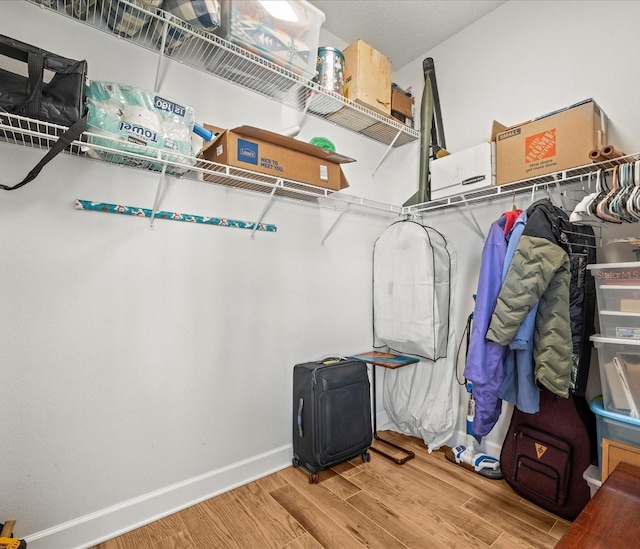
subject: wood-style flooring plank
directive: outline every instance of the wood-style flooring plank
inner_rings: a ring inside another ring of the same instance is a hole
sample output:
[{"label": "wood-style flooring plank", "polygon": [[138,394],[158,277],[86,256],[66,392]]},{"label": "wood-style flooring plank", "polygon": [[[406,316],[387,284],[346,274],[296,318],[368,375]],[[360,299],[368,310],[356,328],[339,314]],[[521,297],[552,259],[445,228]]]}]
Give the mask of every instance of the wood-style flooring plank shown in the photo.
[{"label": "wood-style flooring plank", "polygon": [[571,523],[565,520],[558,520],[548,533],[553,537],[559,541],[562,537],[568,530],[571,525]]},{"label": "wood-style flooring plank", "polygon": [[[331,471],[347,479],[357,474],[362,471],[365,464],[359,456],[357,458],[334,465],[331,469]],[[322,479],[326,478],[326,472],[321,472]]]},{"label": "wood-style flooring plank", "polygon": [[196,549],[196,546],[187,531],[182,530],[160,540],[156,542],[152,545],[152,549]]},{"label": "wood-style flooring plank", "polygon": [[206,503],[211,501],[216,498],[211,499],[177,513],[185,525],[195,545],[199,548],[224,548],[241,549],[235,541],[235,522],[229,524],[229,529],[223,522]]},{"label": "wood-style flooring plank", "polygon": [[263,532],[264,537],[272,540],[275,547],[280,547],[305,534],[305,531],[295,519],[285,510],[257,483],[251,483],[238,488],[232,492],[238,502],[251,517],[253,527]]},{"label": "wood-style flooring plank", "polygon": [[287,485],[273,491],[270,495],[300,523],[305,530],[318,541],[324,549],[340,549],[363,548],[361,544],[336,523],[319,508],[312,503],[291,485]]},{"label": "wood-style flooring plank", "polygon": [[285,481],[278,476],[277,472],[276,472],[254,481],[254,483],[267,492],[270,492],[285,485],[287,481]]},{"label": "wood-style flooring plank", "polygon": [[[433,476],[437,476],[456,490],[463,491],[491,505],[507,509],[516,517],[545,532],[549,532],[561,518],[550,512],[543,509],[524,499],[511,489],[504,480],[487,479],[459,465],[450,462],[444,456],[444,452],[433,452],[431,456],[423,453],[418,454],[413,462],[414,466]],[[400,443],[415,450],[422,441],[416,442],[420,439],[399,435],[393,438]],[[474,475],[473,482],[470,481],[469,475]],[[402,437],[400,442],[397,437]]]},{"label": "wood-style flooring plank", "polygon": [[404,545],[373,521],[321,484],[309,485],[306,476],[294,467],[281,471],[291,485],[306,496],[310,501],[320,508],[334,521],[364,546],[373,549],[404,549]]},{"label": "wood-style flooring plank", "polygon": [[220,495],[204,502],[204,504],[218,520],[224,524],[233,525],[233,543],[243,549],[249,547],[271,548],[276,549],[282,544],[283,534],[288,542],[296,536],[288,537],[279,522],[275,521],[279,528],[274,529],[271,523],[264,524],[260,522],[261,517],[249,511],[239,501],[235,490]]},{"label": "wood-style flooring plank", "polygon": [[505,532],[503,532],[496,542],[491,545],[491,549],[540,549],[537,545],[535,540],[531,540],[531,542],[528,542],[520,538],[515,537]]},{"label": "wood-style flooring plank", "polygon": [[[99,549],[151,549],[152,545],[151,540],[145,527],[140,528],[124,534],[116,538],[98,546]],[[116,543],[112,544],[113,540]]]},{"label": "wood-style flooring plank", "polygon": [[437,451],[430,454],[421,439],[385,430],[383,437],[414,451],[417,457],[400,466],[372,451],[371,462],[363,462],[360,456],[319,473],[319,484],[309,484],[307,474],[299,468],[289,467],[99,545],[93,549],[359,549],[364,547],[434,549],[551,549],[572,524],[520,497],[505,482],[486,479],[446,460],[444,453]]},{"label": "wood-style flooring plank", "polygon": [[[356,477],[357,483],[364,491],[405,517],[414,521],[431,536],[452,548],[457,546],[462,549],[487,547],[499,537],[501,531],[487,524],[482,528],[475,529],[469,528],[472,532],[467,531],[468,523],[460,518],[466,515],[462,509],[458,513],[454,508],[444,521],[436,510],[441,504],[440,500],[430,495],[428,491],[414,489],[413,484],[403,479],[408,467],[408,463],[400,466],[392,465],[403,468],[402,475],[391,475],[385,466],[376,470],[372,467]],[[375,466],[379,461],[386,458],[372,458],[371,464]],[[468,517],[475,518],[470,513]]]},{"label": "wood-style flooring plank", "polygon": [[[343,499],[345,499],[361,491],[360,488],[354,483],[340,475],[336,475],[323,481],[321,485],[330,490]],[[355,475],[351,476],[353,479]]]},{"label": "wood-style flooring plank", "polygon": [[143,527],[149,537],[152,544],[156,544],[178,532],[185,531],[186,529],[185,525],[181,518],[178,514],[173,514],[151,523]]},{"label": "wood-style flooring plank", "polygon": [[450,543],[442,541],[435,536],[431,535],[425,530],[416,525],[414,521],[397,513],[380,501],[374,498],[366,492],[361,491],[347,499],[346,501],[383,528],[407,547],[414,549],[451,549]]},{"label": "wood-style flooring plank", "polygon": [[[481,542],[488,545],[494,542],[500,534],[500,530],[464,509],[463,504],[471,498],[467,493],[457,490],[446,484],[447,477],[441,477],[445,483],[439,490],[432,489],[432,479],[436,478],[415,467],[414,459],[399,467],[406,468],[401,475],[394,475],[396,465],[388,460],[375,461],[374,467],[381,467],[380,475],[384,477],[397,478],[397,487],[401,492],[415,494],[414,498],[420,496],[418,503],[423,507],[428,507],[431,520],[437,524],[444,524],[449,531],[448,536],[457,540],[462,538],[471,537],[471,542]],[[427,481],[424,485],[416,484],[416,479]],[[475,482],[475,477],[467,480]]]},{"label": "wood-style flooring plank", "polygon": [[498,507],[487,505],[485,501],[475,498],[464,504],[465,508],[475,514],[480,518],[495,525],[512,536],[521,540],[525,543],[535,540],[536,545],[535,549],[553,548],[558,541],[547,533],[514,516],[518,512],[511,508]]},{"label": "wood-style flooring plank", "polygon": [[286,545],[281,549],[323,549],[323,547],[314,537],[307,533],[304,534],[304,535],[297,538]]}]

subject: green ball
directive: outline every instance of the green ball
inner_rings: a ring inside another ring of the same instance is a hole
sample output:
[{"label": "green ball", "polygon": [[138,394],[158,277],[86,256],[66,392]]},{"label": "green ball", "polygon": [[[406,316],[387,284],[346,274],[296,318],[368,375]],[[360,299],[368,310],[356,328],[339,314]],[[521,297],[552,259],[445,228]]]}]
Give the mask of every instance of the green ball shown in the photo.
[{"label": "green ball", "polygon": [[311,144],[322,148],[331,152],[335,152],[336,150],[335,146],[328,138],[322,137],[314,137],[308,142]]}]

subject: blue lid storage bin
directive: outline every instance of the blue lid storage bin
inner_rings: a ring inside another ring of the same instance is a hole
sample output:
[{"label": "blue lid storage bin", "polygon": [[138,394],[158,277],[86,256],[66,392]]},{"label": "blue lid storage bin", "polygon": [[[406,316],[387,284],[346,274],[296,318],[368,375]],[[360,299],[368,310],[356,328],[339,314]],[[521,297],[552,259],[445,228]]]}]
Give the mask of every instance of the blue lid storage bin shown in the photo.
[{"label": "blue lid storage bin", "polygon": [[590,408],[596,416],[598,447],[598,463],[599,471],[601,471],[602,459],[602,439],[609,439],[640,447],[640,419],[633,418],[628,415],[616,413],[605,409],[602,397],[601,396],[594,399],[590,402]]}]

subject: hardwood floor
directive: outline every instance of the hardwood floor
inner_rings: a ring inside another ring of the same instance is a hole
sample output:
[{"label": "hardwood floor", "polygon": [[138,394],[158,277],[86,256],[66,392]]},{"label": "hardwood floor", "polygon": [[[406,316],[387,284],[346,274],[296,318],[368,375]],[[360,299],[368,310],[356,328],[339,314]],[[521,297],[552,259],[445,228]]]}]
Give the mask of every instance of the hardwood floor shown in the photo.
[{"label": "hardwood floor", "polygon": [[358,458],[322,472],[316,485],[309,484],[307,474],[301,469],[290,467],[96,546],[95,549],[191,549],[230,548],[245,549],[282,548],[287,549],[352,548],[483,549],[552,549],[568,528],[570,523],[522,499],[505,482],[486,479],[446,460],[443,452],[429,453],[420,439],[386,431],[385,437],[416,452],[416,458],[400,466],[372,451],[368,464]]}]

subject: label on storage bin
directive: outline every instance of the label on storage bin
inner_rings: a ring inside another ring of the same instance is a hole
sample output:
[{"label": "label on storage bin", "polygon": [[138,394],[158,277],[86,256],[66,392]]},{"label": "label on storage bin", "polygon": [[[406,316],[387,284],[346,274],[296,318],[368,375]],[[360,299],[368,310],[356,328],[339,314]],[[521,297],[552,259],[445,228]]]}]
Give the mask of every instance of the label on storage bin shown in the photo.
[{"label": "label on storage bin", "polygon": [[616,337],[624,339],[640,339],[640,328],[622,327],[616,327]]},{"label": "label on storage bin", "polygon": [[627,268],[621,268],[597,270],[594,274],[595,279],[600,282],[614,282],[618,283],[623,282],[640,282],[640,268],[636,267],[631,267]]},{"label": "label on storage bin", "polygon": [[320,165],[320,179],[323,181],[328,181],[328,169],[326,165]]}]

